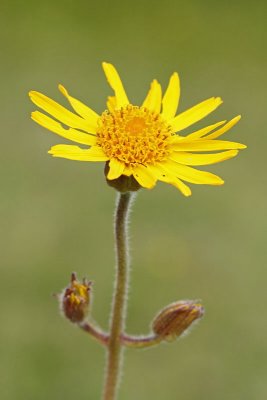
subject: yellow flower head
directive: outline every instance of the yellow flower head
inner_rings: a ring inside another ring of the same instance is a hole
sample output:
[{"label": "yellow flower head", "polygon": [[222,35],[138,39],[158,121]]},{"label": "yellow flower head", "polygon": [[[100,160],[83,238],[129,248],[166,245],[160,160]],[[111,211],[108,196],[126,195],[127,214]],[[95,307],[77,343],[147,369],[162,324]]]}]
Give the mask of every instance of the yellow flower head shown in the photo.
[{"label": "yellow flower head", "polygon": [[[171,77],[165,93],[162,97],[161,85],[155,79],[151,84],[150,90],[141,106],[132,105],[129,101],[119,76],[113,65],[108,63],[103,63],[104,72],[111,87],[114,91],[114,96],[108,97],[106,110],[100,115],[84,104],[71,96],[63,86],[59,84],[59,89],[69,102],[76,113],[71,112],[43,94],[35,91],[30,91],[30,97],[33,102],[44,111],[52,116],[52,118],[38,111],[32,112],[32,119],[39,124],[62,137],[83,145],[90,146],[86,148],[64,144],[55,145],[48,152],[54,156],[81,161],[100,161],[108,163],[107,179],[111,181],[123,176],[134,178],[140,186],[149,189],[153,188],[158,180],[174,185],[186,196],[191,195],[191,190],[184,182],[199,184],[222,185],[223,181],[220,177],[208,172],[191,168],[195,166],[212,164],[232,158],[238,154],[238,150],[247,147],[240,143],[218,140],[218,138],[236,124],[240,120],[240,115],[229,121],[221,121],[198,130],[185,136],[181,136],[177,133],[199,121],[217,108],[223,101],[219,98],[212,97],[177,115],[176,116],[180,94],[180,84],[178,74],[174,73]],[[62,124],[70,128],[65,129]]]}]

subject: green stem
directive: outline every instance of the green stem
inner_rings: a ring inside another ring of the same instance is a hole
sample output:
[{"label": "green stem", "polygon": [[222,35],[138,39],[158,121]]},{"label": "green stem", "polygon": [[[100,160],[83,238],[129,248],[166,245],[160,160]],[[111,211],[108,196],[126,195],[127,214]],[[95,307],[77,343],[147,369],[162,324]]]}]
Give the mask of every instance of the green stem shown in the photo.
[{"label": "green stem", "polygon": [[84,331],[89,334],[94,338],[101,344],[105,346],[108,346],[109,340],[109,335],[105,332],[100,329],[93,324],[88,322],[83,322],[79,324],[79,327]]},{"label": "green stem", "polygon": [[124,329],[124,322],[126,310],[128,276],[129,272],[127,227],[127,220],[131,198],[132,198],[131,193],[128,192],[119,194],[115,216],[115,233],[116,247],[117,263],[116,278],[112,308],[111,313],[111,321],[110,336],[108,346],[106,373],[106,378],[104,387],[103,400],[115,400],[120,376],[120,370],[122,363],[122,346],[120,340],[121,335]]},{"label": "green stem", "polygon": [[[153,333],[146,335],[141,335],[137,336],[131,335],[125,333],[121,333],[120,338],[120,342],[123,346],[131,348],[141,349],[155,346],[159,344],[163,340],[161,336]],[[101,344],[105,346],[109,345],[110,336],[105,332],[95,325],[91,323],[87,322],[82,322],[84,323],[79,324],[80,328],[84,331],[89,334],[93,337]]]},{"label": "green stem", "polygon": [[142,349],[155,346],[162,342],[162,338],[161,337],[155,334],[151,334],[146,336],[133,336],[125,334],[123,334],[120,339],[124,346],[131,348]]}]

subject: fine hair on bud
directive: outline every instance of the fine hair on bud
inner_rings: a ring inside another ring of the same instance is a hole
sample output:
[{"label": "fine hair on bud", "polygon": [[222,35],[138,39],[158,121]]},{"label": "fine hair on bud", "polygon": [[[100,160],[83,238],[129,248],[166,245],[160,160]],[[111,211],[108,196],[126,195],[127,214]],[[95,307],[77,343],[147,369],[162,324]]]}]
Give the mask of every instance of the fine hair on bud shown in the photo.
[{"label": "fine hair on bud", "polygon": [[196,301],[186,300],[182,300],[171,304],[162,309],[154,319],[152,323],[152,328],[154,333],[163,339],[161,340],[172,341],[188,332],[188,330],[196,321],[200,320],[204,313],[204,308],[200,302]]},{"label": "fine hair on bud", "polygon": [[82,280],[82,282],[78,281],[75,273],[71,273],[71,279],[70,284],[65,288],[59,297],[60,308],[65,317],[74,323],[80,323],[84,321],[87,317],[89,313],[89,308],[91,300],[91,290],[92,282],[85,279]]}]

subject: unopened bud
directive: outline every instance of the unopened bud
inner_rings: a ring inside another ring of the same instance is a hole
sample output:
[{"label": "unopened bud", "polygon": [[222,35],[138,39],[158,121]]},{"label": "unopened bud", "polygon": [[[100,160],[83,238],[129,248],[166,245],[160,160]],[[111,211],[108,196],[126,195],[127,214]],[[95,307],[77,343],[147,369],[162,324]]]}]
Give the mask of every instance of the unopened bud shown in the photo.
[{"label": "unopened bud", "polygon": [[72,273],[70,285],[65,289],[60,297],[61,308],[65,316],[74,323],[79,323],[83,321],[88,314],[89,310],[90,298],[90,294],[92,282],[87,282],[85,279],[81,282],[78,281],[75,273]]},{"label": "unopened bud", "polygon": [[187,329],[196,321],[202,317],[204,313],[204,308],[199,302],[189,301],[182,301],[176,302],[171,304],[166,307],[157,315],[152,323],[152,328],[154,332],[164,340],[169,341],[173,341],[178,337],[186,333]]}]

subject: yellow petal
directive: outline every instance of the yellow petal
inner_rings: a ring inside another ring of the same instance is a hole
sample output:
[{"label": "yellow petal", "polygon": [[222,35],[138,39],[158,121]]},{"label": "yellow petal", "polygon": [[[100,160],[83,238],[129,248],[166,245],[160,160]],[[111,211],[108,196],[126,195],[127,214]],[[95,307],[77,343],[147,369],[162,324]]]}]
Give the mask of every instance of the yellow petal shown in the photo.
[{"label": "yellow petal", "polygon": [[118,108],[124,107],[129,104],[129,101],[118,73],[113,65],[109,63],[103,62],[102,65],[108,82],[115,93],[117,105],[117,109]]},{"label": "yellow petal", "polygon": [[125,167],[124,172],[123,170],[123,175],[127,176],[131,176],[133,173],[132,167]]},{"label": "yellow petal", "polygon": [[175,117],[177,110],[179,102],[180,94],[180,82],[178,74],[175,72],[171,77],[166,91],[162,101],[162,116],[166,119],[170,119]]},{"label": "yellow petal", "polygon": [[108,171],[107,179],[111,180],[115,179],[119,177],[123,174],[125,167],[125,165],[121,162],[116,159],[111,159],[109,163],[109,173]]},{"label": "yellow petal", "polygon": [[48,153],[53,155],[55,157],[66,158],[66,159],[82,161],[107,161],[108,157],[104,154],[103,150],[98,146],[94,146],[89,149],[83,149],[77,146],[60,144],[54,146],[50,149]]},{"label": "yellow petal", "polygon": [[170,184],[172,185],[182,192],[183,195],[187,197],[191,196],[192,193],[190,187],[185,184],[185,183],[175,176],[173,177],[166,175],[166,177],[165,179],[159,178],[159,180]]},{"label": "yellow petal", "polygon": [[61,124],[53,119],[42,113],[38,111],[36,111],[31,114],[32,119],[40,125],[49,130],[67,139],[81,144],[85,144],[90,146],[95,145],[96,141],[96,136],[79,131],[72,128],[67,129],[63,128]]},{"label": "yellow petal", "polygon": [[235,142],[226,141],[218,140],[211,140],[199,139],[201,140],[188,141],[182,140],[178,142],[172,144],[172,149],[178,151],[208,151],[225,150],[238,149],[242,149],[246,148],[246,146],[242,144]]},{"label": "yellow petal", "polygon": [[216,139],[223,134],[233,127],[241,118],[240,114],[239,116],[237,116],[231,120],[221,128],[216,131],[217,132],[212,133],[204,138],[207,139]]},{"label": "yellow petal", "polygon": [[226,120],[213,124],[208,126],[194,132],[193,132],[185,137],[183,137],[185,140],[190,139],[190,140],[194,139],[198,139],[204,136],[208,133],[220,126],[226,123]]},{"label": "yellow petal", "polygon": [[80,129],[85,131],[89,133],[95,134],[96,132],[97,126],[92,124],[75,114],[71,112],[56,102],[44,95],[40,93],[32,90],[29,94],[32,101],[35,104],[43,110],[64,124],[70,127]]},{"label": "yellow petal", "polygon": [[173,129],[173,132],[177,132],[197,122],[202,119],[216,109],[222,102],[221,98],[217,97],[217,98],[213,97],[202,102],[180,114],[175,117],[170,123]]},{"label": "yellow petal", "polygon": [[161,104],[162,92],[161,87],[157,80],[153,80],[151,84],[150,89],[142,105],[142,107],[144,107],[151,111],[151,112],[160,113],[161,108]]},{"label": "yellow petal", "polygon": [[203,171],[198,170],[187,166],[185,165],[179,164],[173,161],[169,160],[164,163],[164,167],[172,174],[185,181],[196,184],[222,185],[225,182],[219,177],[209,172]]},{"label": "yellow petal", "polygon": [[116,97],[114,96],[108,96],[107,105],[108,110],[112,113],[113,112],[114,112],[117,106],[116,99]]},{"label": "yellow petal", "polygon": [[181,191],[183,195],[187,197],[191,195],[191,189],[178,178],[174,175],[172,174],[168,171],[159,163],[158,165],[149,166],[149,170],[156,176],[158,180],[168,183],[174,186]]},{"label": "yellow petal", "polygon": [[87,106],[80,101],[76,99],[69,95],[66,89],[61,85],[58,86],[58,87],[60,91],[67,99],[73,108],[78,114],[92,125],[93,125],[97,126],[97,122],[99,118],[99,116],[97,113]]},{"label": "yellow petal", "polygon": [[141,186],[148,189],[152,189],[155,185],[156,183],[156,179],[150,171],[150,174],[148,169],[142,165],[137,165],[139,166],[133,167],[133,175],[134,177]]},{"label": "yellow petal", "polygon": [[173,153],[169,156],[171,160],[175,161],[182,164],[195,166],[200,165],[206,165],[213,164],[227,160],[234,157],[238,154],[238,150],[230,150],[228,151],[227,151],[215,154],[198,154],[183,152],[177,152]]}]

